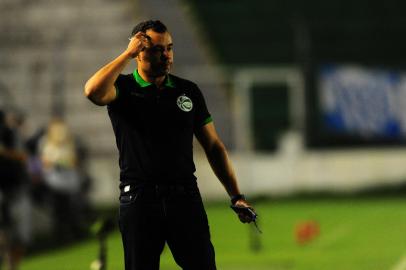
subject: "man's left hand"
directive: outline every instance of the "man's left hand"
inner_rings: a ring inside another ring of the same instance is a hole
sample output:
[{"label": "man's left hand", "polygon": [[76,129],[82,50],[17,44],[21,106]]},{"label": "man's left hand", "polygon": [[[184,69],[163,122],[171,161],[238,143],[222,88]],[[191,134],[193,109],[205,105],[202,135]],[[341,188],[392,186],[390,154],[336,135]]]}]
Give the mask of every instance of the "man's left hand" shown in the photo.
[{"label": "man's left hand", "polygon": [[[255,219],[252,214],[247,213],[247,211],[236,211],[241,222],[245,223],[249,223],[255,221]],[[242,199],[241,199],[237,201],[236,202],[233,206],[239,207],[242,208],[249,208],[255,215],[256,217],[256,213],[255,211],[249,204],[246,200]]]}]

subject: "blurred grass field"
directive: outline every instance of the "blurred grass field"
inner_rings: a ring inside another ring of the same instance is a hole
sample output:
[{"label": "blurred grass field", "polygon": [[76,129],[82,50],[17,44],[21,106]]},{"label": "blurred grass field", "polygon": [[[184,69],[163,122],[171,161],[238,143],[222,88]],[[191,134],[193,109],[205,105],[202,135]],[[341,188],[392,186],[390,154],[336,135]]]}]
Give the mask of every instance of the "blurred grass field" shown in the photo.
[{"label": "blurred grass field", "polygon": [[[269,201],[260,201],[254,204],[260,216],[260,226],[264,233],[260,236],[262,249],[256,253],[250,249],[250,235],[254,235],[253,226],[240,223],[226,203],[207,204],[207,209],[212,235],[212,239],[215,247],[218,269],[223,270],[281,270],[285,269],[306,270],[390,270],[395,268],[406,254],[406,199],[398,198],[357,198],[292,199]],[[21,270],[80,270],[89,269],[91,261],[96,258],[98,249],[96,240],[91,240],[65,248],[27,258],[22,265]],[[108,270],[123,269],[123,257],[120,234],[116,231],[109,236],[108,243]],[[313,241],[300,246],[295,239],[295,228],[297,224],[307,220],[316,220],[320,226],[320,234]],[[161,270],[167,270],[181,269],[173,262],[169,249],[165,248],[161,261]]]}]

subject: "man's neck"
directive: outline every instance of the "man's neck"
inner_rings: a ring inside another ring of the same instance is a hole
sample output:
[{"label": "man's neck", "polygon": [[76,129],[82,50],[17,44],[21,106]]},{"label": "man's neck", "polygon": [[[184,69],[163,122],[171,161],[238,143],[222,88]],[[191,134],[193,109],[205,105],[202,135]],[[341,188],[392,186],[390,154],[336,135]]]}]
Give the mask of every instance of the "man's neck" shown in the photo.
[{"label": "man's neck", "polygon": [[147,82],[154,84],[159,88],[160,88],[164,85],[163,84],[166,77],[166,75],[160,76],[158,77],[150,76],[144,72],[142,70],[138,69],[138,72],[142,79],[146,81]]}]

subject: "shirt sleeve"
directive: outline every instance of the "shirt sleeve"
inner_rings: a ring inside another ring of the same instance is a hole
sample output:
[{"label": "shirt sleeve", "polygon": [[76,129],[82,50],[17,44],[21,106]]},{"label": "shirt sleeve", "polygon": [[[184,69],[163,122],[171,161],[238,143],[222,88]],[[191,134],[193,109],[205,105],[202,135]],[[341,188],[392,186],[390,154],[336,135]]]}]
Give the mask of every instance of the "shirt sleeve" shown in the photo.
[{"label": "shirt sleeve", "polygon": [[126,95],[128,93],[127,88],[126,76],[122,74],[120,74],[114,83],[114,85],[116,92],[116,97],[113,101],[108,104],[108,107],[113,107],[120,103]]},{"label": "shirt sleeve", "polygon": [[213,121],[212,117],[208,110],[204,97],[200,89],[196,86],[194,96],[194,101],[193,99],[195,109],[194,116],[194,125],[195,129],[198,128],[202,127],[207,124]]}]

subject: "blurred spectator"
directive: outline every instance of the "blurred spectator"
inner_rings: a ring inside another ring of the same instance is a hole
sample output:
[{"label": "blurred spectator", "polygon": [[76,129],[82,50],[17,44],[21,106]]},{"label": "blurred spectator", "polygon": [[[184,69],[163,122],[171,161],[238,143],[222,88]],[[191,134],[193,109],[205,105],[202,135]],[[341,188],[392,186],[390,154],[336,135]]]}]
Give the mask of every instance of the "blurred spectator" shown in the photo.
[{"label": "blurred spectator", "polygon": [[28,193],[28,176],[26,168],[26,156],[19,146],[19,137],[18,132],[23,123],[24,119],[13,112],[4,113],[1,110],[0,115],[0,196],[1,212],[0,223],[2,254],[2,261],[6,261],[7,269],[16,270],[22,257],[24,250],[30,239],[31,233],[31,224],[30,215],[31,211]]},{"label": "blurred spectator", "polygon": [[28,171],[30,175],[32,184],[35,185],[41,183],[43,180],[43,172],[42,163],[41,159],[39,155],[39,151],[38,147],[40,139],[41,139],[45,132],[44,129],[40,129],[39,131],[27,140],[25,144],[25,148],[27,152],[28,158],[27,163]]},{"label": "blurred spectator", "polygon": [[25,148],[27,153],[27,167],[30,178],[31,179],[30,192],[34,203],[39,203],[41,204],[47,201],[46,198],[49,191],[46,186],[44,182],[43,169],[41,158],[39,152],[39,143],[42,137],[44,136],[45,130],[42,128],[27,140],[25,144]]},{"label": "blurred spectator", "polygon": [[82,234],[81,207],[81,191],[82,183],[80,175],[77,168],[77,163],[78,159],[77,155],[76,146],[68,127],[62,119],[56,118],[49,123],[46,133],[41,144],[40,153],[43,166],[44,178],[44,182],[52,192],[52,206],[53,218],[55,222],[54,227],[54,232],[56,237],[61,240],[70,240]]},{"label": "blurred spectator", "polygon": [[67,126],[61,119],[53,119],[50,123],[46,132],[41,151],[41,158],[43,163],[45,176],[45,180],[49,187],[56,191],[67,194],[73,194],[79,192],[80,188],[80,180],[76,168],[76,158],[75,144]]}]

